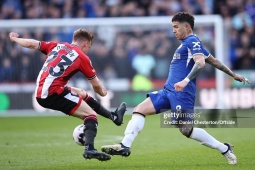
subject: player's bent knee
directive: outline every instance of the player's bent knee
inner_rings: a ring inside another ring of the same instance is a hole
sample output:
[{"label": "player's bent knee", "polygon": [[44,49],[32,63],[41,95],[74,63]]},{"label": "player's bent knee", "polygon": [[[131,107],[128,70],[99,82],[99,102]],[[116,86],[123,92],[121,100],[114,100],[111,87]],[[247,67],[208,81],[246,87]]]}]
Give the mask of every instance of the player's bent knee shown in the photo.
[{"label": "player's bent knee", "polygon": [[189,138],[191,135],[193,130],[193,126],[184,126],[186,125],[179,127],[180,132],[185,136]]},{"label": "player's bent knee", "polygon": [[133,109],[133,112],[140,112],[141,110],[139,107],[139,105],[137,106]]},{"label": "player's bent knee", "polygon": [[79,89],[79,94],[77,95],[79,95],[84,99],[86,97],[87,93],[85,90],[81,89]]},{"label": "player's bent knee", "polygon": [[139,114],[145,117],[146,115],[144,113],[144,109],[138,105],[139,106],[136,106],[133,110],[133,114]]},{"label": "player's bent knee", "polygon": [[79,88],[71,87],[71,91],[75,94],[76,94],[80,96],[84,99],[85,98],[87,93],[86,92],[85,90]]}]

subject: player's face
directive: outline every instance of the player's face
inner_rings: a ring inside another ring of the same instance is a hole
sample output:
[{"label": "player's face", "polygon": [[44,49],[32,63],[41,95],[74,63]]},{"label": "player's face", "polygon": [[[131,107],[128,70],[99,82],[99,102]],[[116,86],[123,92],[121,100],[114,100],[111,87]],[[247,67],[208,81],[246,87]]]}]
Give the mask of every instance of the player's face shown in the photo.
[{"label": "player's face", "polygon": [[175,22],[172,22],[173,28],[173,33],[175,34],[176,38],[180,40],[184,39],[187,35],[187,23],[183,22],[185,23],[181,23],[177,21],[173,21]]},{"label": "player's face", "polygon": [[86,54],[91,47],[92,43],[91,41],[85,41],[84,44],[83,52]]}]

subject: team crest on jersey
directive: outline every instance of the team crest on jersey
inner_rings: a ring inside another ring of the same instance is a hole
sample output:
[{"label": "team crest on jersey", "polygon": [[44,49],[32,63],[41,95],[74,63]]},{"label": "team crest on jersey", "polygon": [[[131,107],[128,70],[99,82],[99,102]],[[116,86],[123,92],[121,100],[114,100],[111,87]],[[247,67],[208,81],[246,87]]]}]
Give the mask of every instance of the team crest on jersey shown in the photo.
[{"label": "team crest on jersey", "polygon": [[180,53],[175,53],[173,57],[173,60],[177,59],[181,59],[181,57]]}]

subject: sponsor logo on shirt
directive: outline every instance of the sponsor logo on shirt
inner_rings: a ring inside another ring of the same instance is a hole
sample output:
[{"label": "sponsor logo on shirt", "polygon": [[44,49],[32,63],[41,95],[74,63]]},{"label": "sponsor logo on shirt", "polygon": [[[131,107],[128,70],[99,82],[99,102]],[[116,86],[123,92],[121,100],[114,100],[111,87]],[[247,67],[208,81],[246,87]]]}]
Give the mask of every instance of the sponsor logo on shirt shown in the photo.
[{"label": "sponsor logo on shirt", "polygon": [[192,42],[193,46],[193,50],[201,50],[200,46],[200,42]]}]

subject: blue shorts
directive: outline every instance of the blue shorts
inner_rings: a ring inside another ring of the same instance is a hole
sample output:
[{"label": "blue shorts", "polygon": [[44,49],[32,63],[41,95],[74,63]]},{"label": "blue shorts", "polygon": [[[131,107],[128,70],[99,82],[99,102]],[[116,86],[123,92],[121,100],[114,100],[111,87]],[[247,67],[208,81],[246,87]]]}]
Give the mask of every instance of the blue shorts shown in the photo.
[{"label": "blue shorts", "polygon": [[150,97],[156,111],[156,113],[161,113],[166,111],[170,111],[171,113],[171,115],[177,115],[172,113],[181,113],[183,114],[182,118],[180,116],[176,116],[171,117],[172,119],[172,121],[177,119],[177,117],[178,117],[178,120],[182,119],[181,120],[190,121],[194,120],[193,113],[194,115],[194,108],[195,100],[195,96],[190,95],[189,93],[183,92],[170,91],[166,89],[162,89],[162,90],[152,92],[148,94],[147,93],[147,97]]}]

